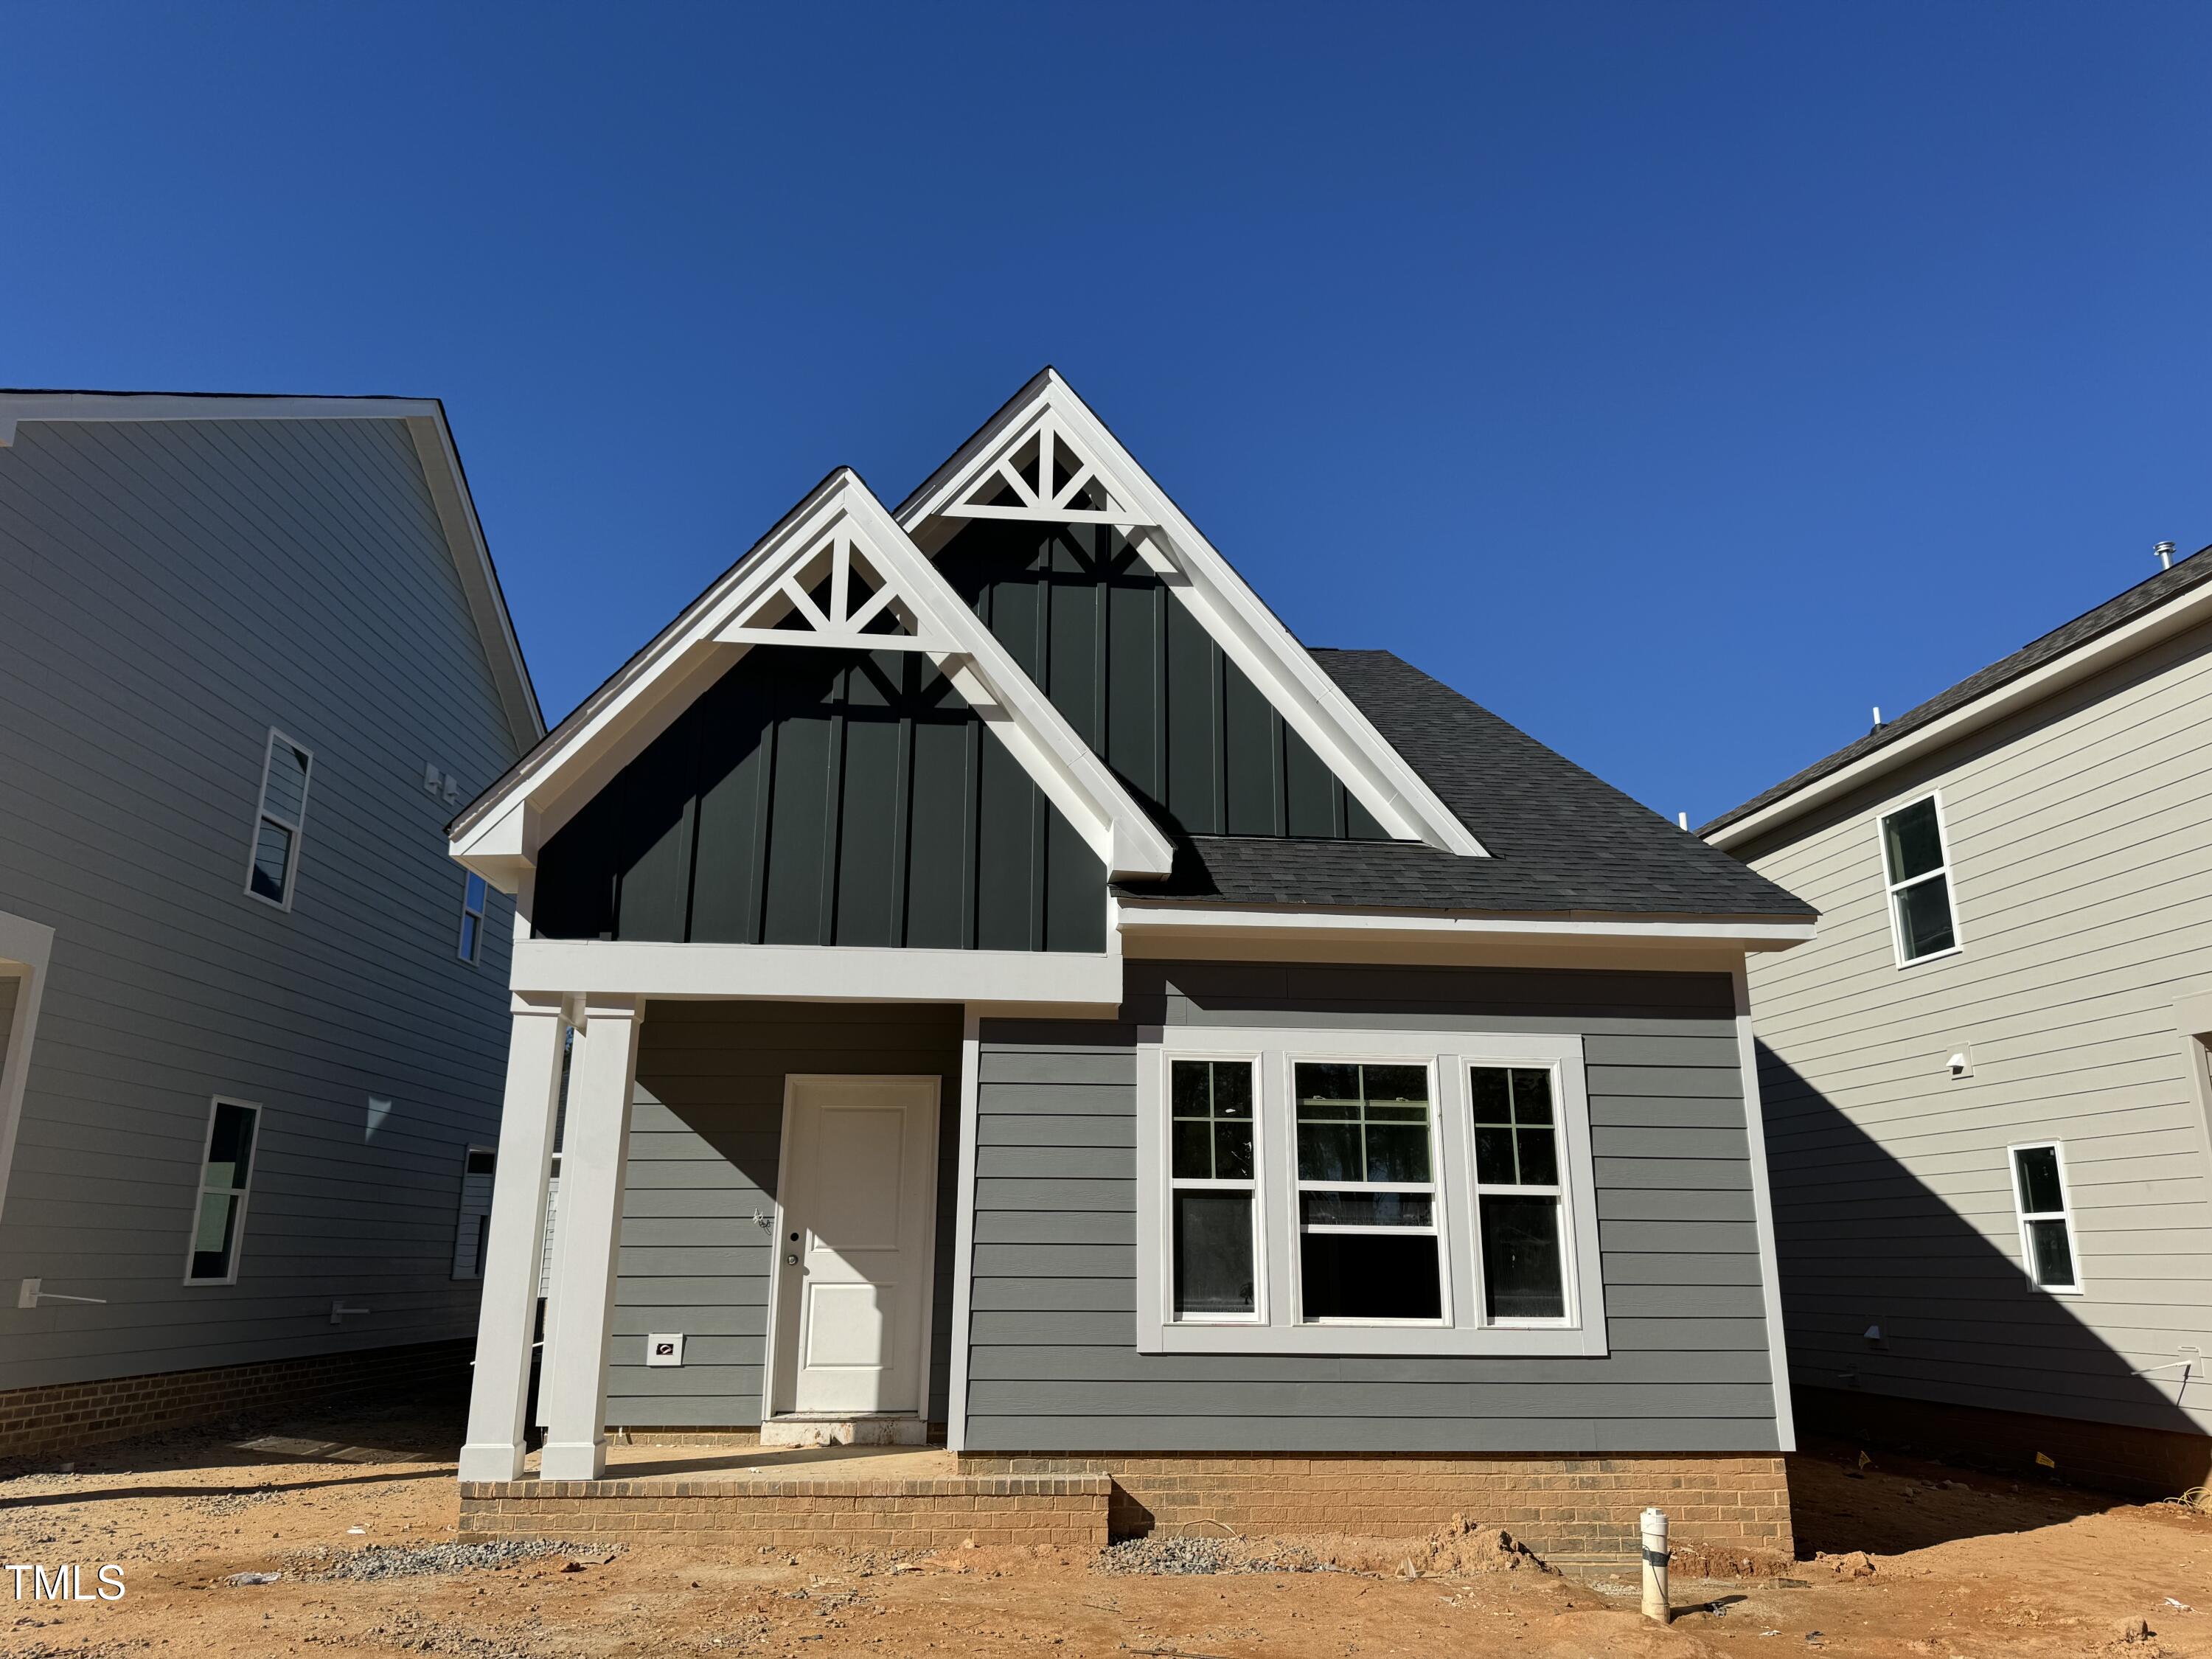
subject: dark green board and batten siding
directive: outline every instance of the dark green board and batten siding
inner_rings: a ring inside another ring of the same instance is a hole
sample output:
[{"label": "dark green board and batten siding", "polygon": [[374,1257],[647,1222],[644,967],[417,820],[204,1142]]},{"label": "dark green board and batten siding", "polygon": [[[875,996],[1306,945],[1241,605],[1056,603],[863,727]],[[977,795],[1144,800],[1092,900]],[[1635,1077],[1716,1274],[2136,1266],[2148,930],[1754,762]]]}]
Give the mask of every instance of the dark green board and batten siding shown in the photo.
[{"label": "dark green board and batten siding", "polygon": [[964,528],[936,555],[935,565],[1078,733],[1144,804],[1182,834],[1340,839],[1390,838],[1310,748],[1119,533],[1106,527],[978,520]]},{"label": "dark green board and batten siding", "polygon": [[[753,1218],[773,1216],[787,1073],[934,1074],[941,1078],[929,1420],[945,1419],[950,1353],[962,1010],[957,1006],[657,1001],[648,1004],[641,1030],[611,1343],[607,1416],[610,1427],[747,1427],[760,1422],[774,1232]],[[686,1339],[682,1367],[646,1366],[647,1334],[681,1331]]]},{"label": "dark green board and batten siding", "polygon": [[1432,1451],[1486,1452],[1771,1451],[1778,1445],[1730,985],[1722,975],[1211,964],[1133,965],[1126,1019],[1147,1024],[1579,1033],[1584,1039],[1610,1352],[1602,1358],[1407,1358],[1139,1354],[1134,1345],[1135,1046],[1138,1024],[987,1022],[982,1025],[966,1445],[975,1451]]},{"label": "dark green board and batten siding", "polygon": [[1082,951],[1104,950],[1106,872],[1101,861],[943,676],[919,653],[774,646],[752,648],[548,842],[539,859],[532,923],[540,936],[568,939]]}]

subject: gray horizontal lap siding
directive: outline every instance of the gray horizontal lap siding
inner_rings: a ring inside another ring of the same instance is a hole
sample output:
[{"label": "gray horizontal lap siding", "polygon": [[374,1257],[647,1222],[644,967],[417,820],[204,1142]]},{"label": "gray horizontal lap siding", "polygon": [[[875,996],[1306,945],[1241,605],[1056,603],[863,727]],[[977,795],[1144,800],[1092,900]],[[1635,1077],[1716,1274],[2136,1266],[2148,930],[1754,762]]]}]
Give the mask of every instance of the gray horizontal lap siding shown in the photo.
[{"label": "gray horizontal lap siding", "polygon": [[[760,1422],[774,1232],[756,1224],[755,1214],[774,1217],[786,1077],[791,1073],[938,1074],[941,1079],[929,1419],[944,1420],[949,1370],[962,1012],[958,1006],[687,1002],[650,1003],[641,1030],[611,1340],[607,1419],[610,1426],[749,1427]],[[683,1366],[646,1366],[645,1337],[672,1331],[685,1335]]]},{"label": "gray horizontal lap siding", "polygon": [[1132,963],[1126,1015],[1146,1024],[1578,1033],[1585,1039],[1610,1351],[1605,1358],[1143,1355],[1134,1349],[1135,1024],[988,1021],[982,1026],[967,1443],[973,1450],[1550,1452],[1771,1450],[1778,1442],[1729,984],[1718,975]]},{"label": "gray horizontal lap siding", "polygon": [[[0,907],[57,930],[0,1238],[0,1280],[41,1275],[55,1291],[108,1297],[107,1306],[0,1307],[0,1389],[469,1335],[477,1286],[450,1278],[465,1146],[495,1142],[506,1054],[509,902],[492,895],[480,966],[456,957],[464,876],[445,855],[446,801],[421,786],[428,763],[473,793],[515,757],[496,688],[409,434],[400,421],[22,423],[0,463],[0,769],[9,802],[0,829]],[[211,1095],[255,1100],[264,1107],[236,1285],[181,1285]],[[275,725],[314,754],[293,910],[281,913],[243,891],[267,732]],[[333,1327],[329,1308],[338,1298],[371,1310]],[[390,1117],[371,1127],[368,1097],[392,1100]]]}]

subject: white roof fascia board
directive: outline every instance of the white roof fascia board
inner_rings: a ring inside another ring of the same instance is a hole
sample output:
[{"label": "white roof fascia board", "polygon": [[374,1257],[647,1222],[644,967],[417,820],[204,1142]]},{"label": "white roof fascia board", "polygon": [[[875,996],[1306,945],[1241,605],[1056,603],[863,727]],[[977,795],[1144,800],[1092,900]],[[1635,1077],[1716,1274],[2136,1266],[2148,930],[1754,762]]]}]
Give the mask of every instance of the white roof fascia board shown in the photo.
[{"label": "white roof fascia board", "polygon": [[2199,586],[1996,688],[1753,813],[1705,836],[1710,845],[1726,850],[1745,843],[1854,789],[2083,680],[2169,637],[2212,620],[2212,586]]},{"label": "white roof fascia board", "polygon": [[435,398],[52,392],[0,393],[0,447],[12,447],[19,422],[94,422],[368,419],[404,422],[419,458],[450,555],[454,561],[518,752],[526,751],[545,735],[544,721],[441,404]]},{"label": "white roof fascia board", "polygon": [[[1488,856],[1479,841],[1316,663],[1289,630],[1140,466],[1055,370],[1046,370],[1007,407],[901,508],[899,520],[912,533],[963,497],[981,475],[994,469],[1044,421],[1054,421],[1069,434],[1108,491],[1130,511],[1081,515],[1141,529],[1133,538],[1140,552],[1239,667],[1267,695],[1277,709],[1388,831],[1465,856]],[[1010,509],[997,516],[1036,517],[1036,514]]]},{"label": "white roof fascia board", "polygon": [[1746,918],[1642,917],[1631,915],[1589,915],[1558,917],[1411,913],[1282,911],[1135,901],[1124,895],[1118,901],[1115,921],[1124,935],[1142,933],[1267,936],[1344,937],[1356,935],[1403,938],[1503,936],[1676,944],[1702,942],[1736,944],[1749,949],[1784,949],[1814,938],[1815,922]]},{"label": "white roof fascia board", "polygon": [[[1173,846],[966,606],[850,468],[840,468],[814,490],[741,561],[585,704],[579,723],[469,807],[449,831],[452,856],[507,890],[569,815],[665,729],[695,696],[755,643],[927,650],[1115,878],[1164,875],[1172,867]],[[866,635],[836,625],[817,631],[760,628],[751,619],[842,536],[894,593],[909,635]]]},{"label": "white roof fascia board", "polygon": [[1123,961],[1117,949],[1102,953],[517,939],[514,948],[511,985],[515,994],[567,994],[581,989],[592,995],[853,1001],[955,1001],[1112,1007],[1121,1000]]}]

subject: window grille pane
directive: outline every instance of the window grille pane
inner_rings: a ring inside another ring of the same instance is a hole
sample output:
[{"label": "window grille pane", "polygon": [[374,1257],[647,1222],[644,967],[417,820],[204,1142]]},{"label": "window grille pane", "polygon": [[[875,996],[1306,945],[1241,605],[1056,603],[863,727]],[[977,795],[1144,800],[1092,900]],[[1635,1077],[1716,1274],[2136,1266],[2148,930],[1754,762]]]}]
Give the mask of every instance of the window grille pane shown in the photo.
[{"label": "window grille pane", "polygon": [[251,882],[255,893],[282,904],[285,897],[285,884],[293,838],[290,831],[264,818],[258,824]]},{"label": "window grille pane", "polygon": [[465,897],[465,909],[480,915],[485,908],[488,893],[487,885],[483,878],[472,872],[467,876]]},{"label": "window grille pane", "polygon": [[1938,876],[1899,890],[1894,896],[1905,956],[1908,961],[1954,947],[1955,939],[1946,877]]},{"label": "window grille pane", "polygon": [[1488,1315],[1492,1319],[1554,1318],[1565,1316],[1564,1267],[1559,1226],[1559,1200],[1548,1197],[1485,1195],[1480,1199],[1482,1263]]},{"label": "window grille pane", "polygon": [[1253,1066],[1243,1061],[1228,1062],[1209,1062],[1212,1095],[1212,1115],[1218,1119],[1251,1119]]},{"label": "window grille pane", "polygon": [[203,1193],[194,1237],[191,1276],[196,1279],[225,1278],[228,1276],[239,1197],[229,1193]]},{"label": "window grille pane", "polygon": [[1296,1068],[1299,1178],[1303,1181],[1427,1182],[1432,1179],[1426,1067],[1300,1062]]},{"label": "window grille pane", "polygon": [[295,825],[301,819],[310,760],[306,753],[281,740],[271,738],[264,799],[264,810]]},{"label": "window grille pane", "polygon": [[1533,1068],[1473,1067],[1470,1073],[1478,1181],[1491,1185],[1557,1185],[1559,1174],[1550,1071]]},{"label": "window grille pane", "polygon": [[1434,1224],[1433,1198],[1428,1194],[1324,1191],[1306,1191],[1300,1194],[1301,1221],[1303,1225],[1389,1226],[1429,1227]]},{"label": "window grille pane", "polygon": [[241,1189],[248,1184],[254,1113],[248,1109],[226,1103],[216,1104],[210,1139],[202,1186],[209,1189]]},{"label": "window grille pane", "polygon": [[1212,1179],[1212,1126],[1206,1120],[1176,1120],[1172,1126],[1172,1173],[1176,1179]]},{"label": "window grille pane", "polygon": [[1212,1125],[1214,1176],[1218,1179],[1249,1180],[1253,1177],[1252,1133],[1249,1122],[1217,1121]]},{"label": "window grille pane", "polygon": [[2029,1221],[2027,1227],[2032,1250],[2033,1276],[2039,1286],[2071,1287],[2076,1281],[2066,1223],[2062,1219]]},{"label": "window grille pane", "polygon": [[1255,1310],[1251,1196],[1241,1193],[1182,1191],[1175,1194],[1174,1263],[1175,1306],[1177,1315],[1249,1314]]},{"label": "window grille pane", "polygon": [[1941,866],[1944,863],[1935,799],[1931,796],[1883,819],[1882,830],[1889,882],[1895,884]]},{"label": "window grille pane", "polygon": [[2023,1213],[2060,1212],[2065,1206],[2056,1148],[2051,1147],[2023,1148],[2014,1154],[2019,1175]]},{"label": "window grille pane", "polygon": [[459,953],[463,960],[473,963],[477,958],[479,920],[475,915],[464,912]]},{"label": "window grille pane", "polygon": [[471,1149],[465,1155],[465,1173],[468,1175],[491,1175],[496,1172],[496,1152],[493,1150]]},{"label": "window grille pane", "polygon": [[1303,1313],[1305,1319],[1437,1320],[1442,1315],[1437,1236],[1425,1233],[1305,1233],[1300,1237]]}]

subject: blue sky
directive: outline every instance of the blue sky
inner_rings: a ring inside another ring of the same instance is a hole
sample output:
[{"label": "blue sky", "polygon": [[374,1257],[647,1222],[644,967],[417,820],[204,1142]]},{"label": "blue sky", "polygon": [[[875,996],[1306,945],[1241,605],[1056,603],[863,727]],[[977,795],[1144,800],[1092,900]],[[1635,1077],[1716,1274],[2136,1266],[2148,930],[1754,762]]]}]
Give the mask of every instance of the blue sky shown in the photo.
[{"label": "blue sky", "polygon": [[2198,5],[1715,5],[1413,7],[12,6],[0,59],[0,385],[430,394],[445,398],[548,714],[563,713],[834,465],[849,462],[894,501],[1040,365],[1054,362],[1304,639],[1394,649],[1661,810],[1702,820],[2019,644],[2153,572],[2153,541],[2209,542],[2206,85],[2212,11]]}]

